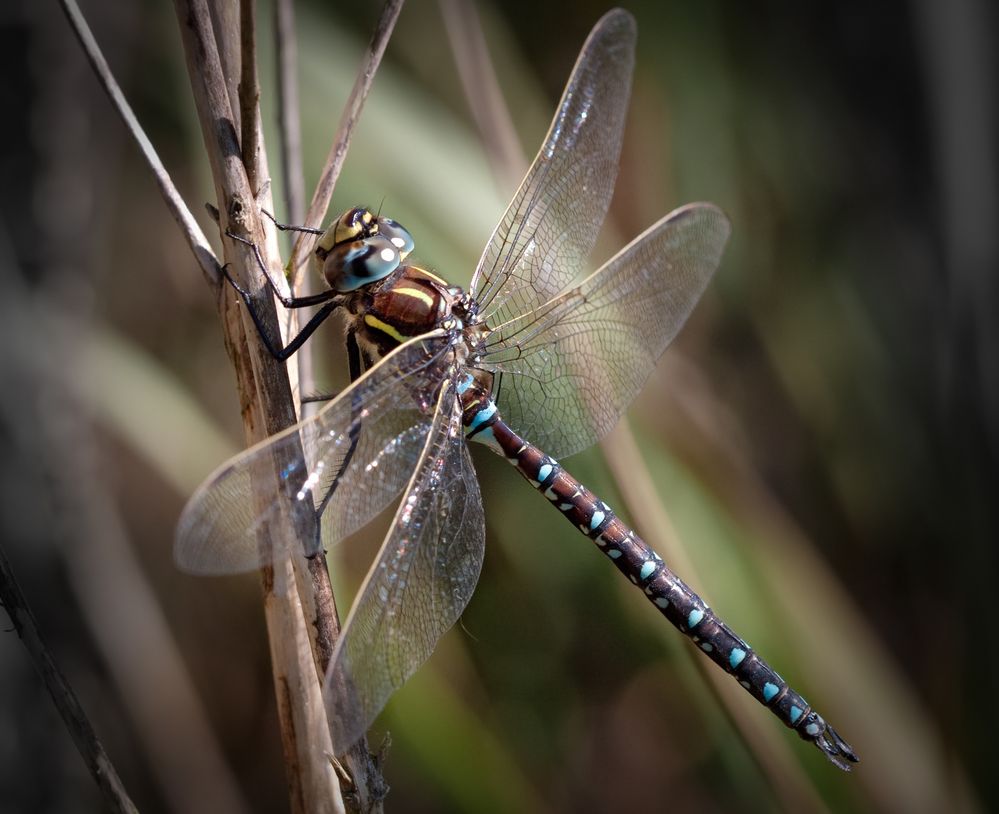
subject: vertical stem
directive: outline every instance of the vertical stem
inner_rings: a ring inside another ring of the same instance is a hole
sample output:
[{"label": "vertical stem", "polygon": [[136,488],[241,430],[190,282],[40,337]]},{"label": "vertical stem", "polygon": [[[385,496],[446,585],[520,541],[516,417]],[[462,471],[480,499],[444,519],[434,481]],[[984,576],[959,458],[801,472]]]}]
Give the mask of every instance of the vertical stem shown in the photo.
[{"label": "vertical stem", "polygon": [[[297,80],[297,41],[295,27],[294,7],[291,0],[275,0],[275,47],[277,55],[280,153],[284,183],[286,213],[282,219],[293,224],[301,224],[305,216],[305,196],[301,149],[301,121]],[[299,393],[315,394],[316,388],[312,343],[306,343],[296,355],[299,380]],[[303,274],[297,279],[294,293],[302,297],[313,293],[315,281],[311,275]],[[312,404],[299,405],[303,417],[310,415],[315,408]]]},{"label": "vertical stem", "polygon": [[301,122],[297,75],[297,39],[295,31],[295,18],[293,0],[275,0],[275,30],[278,78],[278,92],[280,151],[286,213],[280,219],[293,224],[301,224],[305,216],[305,194],[302,167]]},{"label": "vertical stem", "polygon": [[259,121],[260,116],[259,109],[260,92],[257,73],[255,0],[240,0],[240,31],[241,49],[239,95],[242,157],[250,187],[257,194],[260,189],[260,170],[259,155],[261,144]]},{"label": "vertical stem", "polygon": [[[270,638],[292,811],[333,812],[344,811],[338,780],[325,754],[333,750],[317,673],[291,559],[282,558],[277,566],[262,570],[265,614]],[[190,80],[216,187],[222,233],[233,232],[262,247],[268,246],[258,213],[256,195],[244,168],[229,92],[206,0],[176,0],[176,9],[188,63]],[[227,345],[236,373],[248,442],[256,442],[295,423],[296,417],[285,367],[273,361],[257,341],[247,342],[253,327],[244,325],[245,310],[223,287],[220,305]],[[259,311],[272,327],[277,327],[273,300],[258,271],[252,250],[237,241],[225,240],[226,255],[233,272],[252,291],[260,293]],[[290,508],[266,533],[261,544],[287,547],[289,551],[300,550],[301,541],[314,539],[314,518]],[[273,499],[274,473],[254,473],[255,500]],[[219,30],[224,50],[232,50],[233,30]]]}]

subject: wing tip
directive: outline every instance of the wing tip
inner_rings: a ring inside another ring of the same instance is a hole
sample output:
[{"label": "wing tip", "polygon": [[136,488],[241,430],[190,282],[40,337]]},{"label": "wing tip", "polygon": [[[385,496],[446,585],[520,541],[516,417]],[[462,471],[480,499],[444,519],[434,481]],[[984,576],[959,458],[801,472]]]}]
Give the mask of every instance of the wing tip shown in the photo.
[{"label": "wing tip", "polygon": [[731,220],[723,209],[714,203],[703,201],[696,201],[679,206],[666,216],[664,220],[676,221],[688,218],[701,217],[709,217],[722,234],[725,241],[730,237],[732,229]]}]

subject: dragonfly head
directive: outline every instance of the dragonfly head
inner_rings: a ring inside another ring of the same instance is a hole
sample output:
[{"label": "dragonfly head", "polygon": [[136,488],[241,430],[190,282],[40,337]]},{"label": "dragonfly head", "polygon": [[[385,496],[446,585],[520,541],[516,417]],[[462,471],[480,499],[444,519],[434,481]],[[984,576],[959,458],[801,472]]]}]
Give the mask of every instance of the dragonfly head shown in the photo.
[{"label": "dragonfly head", "polygon": [[380,217],[363,207],[355,207],[340,215],[322,235],[316,245],[315,254],[326,282],[336,291],[347,292],[381,281],[398,268],[414,247],[413,238],[405,228],[391,219]]}]

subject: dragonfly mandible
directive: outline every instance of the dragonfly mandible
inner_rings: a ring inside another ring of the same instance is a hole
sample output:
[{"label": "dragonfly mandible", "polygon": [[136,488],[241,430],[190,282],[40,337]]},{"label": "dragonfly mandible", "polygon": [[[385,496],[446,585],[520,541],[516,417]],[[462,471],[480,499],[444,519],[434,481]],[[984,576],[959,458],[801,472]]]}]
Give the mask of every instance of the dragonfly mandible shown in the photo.
[{"label": "dragonfly mandible", "polygon": [[[577,280],[607,212],[616,176],[634,59],[636,24],[629,13],[614,9],[597,23],[580,53],[541,149],[484,250],[467,292],[407,260],[415,243],[403,226],[363,208],[350,209],[319,235],[315,255],[329,289],[307,298],[278,297],[288,306],[323,305],[301,332],[282,349],[267,336],[247,293],[230,280],[249,307],[265,344],[276,358],[287,359],[331,312],[345,313],[351,385],[313,416],[224,463],[194,494],[180,518],[174,557],[185,570],[209,574],[252,570],[267,562],[257,537],[281,507],[284,494],[316,514],[321,534],[307,544],[307,555],[350,534],[403,494],[390,530],[347,618],[331,659],[325,693],[338,753],[360,738],[392,695],[427,658],[467,605],[477,581],[484,553],[484,512],[467,442],[479,442],[503,457],[616,565],[672,624],[782,721],[844,770],[858,757],[821,716],[716,615],[611,508],[570,475],[557,460],[590,446],[612,429],[688,317],[718,266],[730,229],[726,216],[712,204],[687,204],[656,222],[581,283]],[[262,507],[252,498],[250,474],[275,457],[295,461],[276,474],[274,502]],[[283,454],[301,446],[305,457]]]}]

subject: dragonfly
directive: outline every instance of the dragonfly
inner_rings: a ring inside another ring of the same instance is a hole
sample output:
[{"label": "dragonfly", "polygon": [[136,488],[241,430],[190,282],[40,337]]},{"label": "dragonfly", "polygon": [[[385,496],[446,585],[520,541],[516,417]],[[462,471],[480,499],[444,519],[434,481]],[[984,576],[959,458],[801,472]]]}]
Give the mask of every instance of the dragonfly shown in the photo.
[{"label": "dragonfly", "polygon": [[[847,742],[687,585],[640,536],[558,462],[598,441],[613,428],[695,306],[720,262],[731,227],[721,209],[703,202],[680,207],[651,226],[588,277],[579,279],[607,211],[616,178],[634,60],[636,25],[630,13],[617,9],[600,19],[582,48],[541,149],[486,245],[467,291],[408,260],[416,242],[401,224],[363,207],[351,208],[318,234],[314,257],[329,289],[305,298],[275,294],[287,307],[322,306],[285,347],[270,338],[246,290],[228,278],[244,301],[268,350],[278,359],[288,359],[331,313],[344,313],[351,384],[312,416],[230,459],[201,485],[184,509],[176,535],[175,558],[181,569],[205,575],[256,569],[284,554],[260,545],[260,537],[289,501],[314,516],[317,534],[304,545],[308,556],[345,538],[402,495],[391,526],[342,629],[327,670],[324,693],[338,754],[362,737],[389,699],[426,660],[469,603],[483,563],[485,540],[483,505],[468,445],[478,442],[502,457],[613,562],[667,620],[785,724],[844,771],[859,759]],[[274,501],[255,499],[251,483],[260,471],[273,474]]]}]

